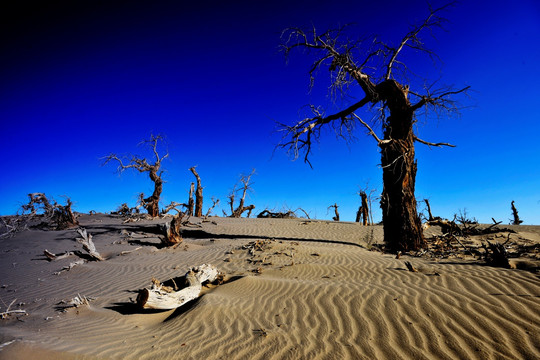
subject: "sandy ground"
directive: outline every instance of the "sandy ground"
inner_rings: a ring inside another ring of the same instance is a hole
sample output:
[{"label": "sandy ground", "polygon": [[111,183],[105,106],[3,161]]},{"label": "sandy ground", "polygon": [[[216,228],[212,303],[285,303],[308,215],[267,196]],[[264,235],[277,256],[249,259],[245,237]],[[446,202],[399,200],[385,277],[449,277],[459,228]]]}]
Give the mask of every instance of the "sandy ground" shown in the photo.
[{"label": "sandy ground", "polygon": [[[120,218],[102,215],[82,215],[80,222],[92,235],[98,251],[108,259],[101,262],[89,262],[55,275],[63,267],[76,260],[77,256],[50,262],[43,256],[43,249],[56,253],[81,249],[75,230],[55,231],[30,230],[0,240],[0,313],[15,299],[11,309],[25,309],[29,315],[12,315],[0,321],[0,359],[378,359],[540,359],[540,278],[538,272],[488,267],[458,259],[439,260],[404,256],[398,260],[392,255],[366,250],[382,240],[382,227],[363,227],[357,224],[299,220],[210,218],[208,222],[186,229],[184,242],[176,249],[160,248],[156,222],[146,221],[124,224]],[[180,309],[165,311],[142,311],[133,305],[138,289],[149,286],[152,276],[162,281],[182,275],[190,268],[204,263],[213,264],[227,275],[225,284],[207,288],[199,299]],[[72,299],[79,294],[94,299],[87,305],[60,311],[58,303]],[[540,242],[540,227],[526,227],[520,235],[532,242]],[[251,252],[246,247],[258,240],[262,250]],[[410,261],[420,272],[408,272],[403,261]]]}]

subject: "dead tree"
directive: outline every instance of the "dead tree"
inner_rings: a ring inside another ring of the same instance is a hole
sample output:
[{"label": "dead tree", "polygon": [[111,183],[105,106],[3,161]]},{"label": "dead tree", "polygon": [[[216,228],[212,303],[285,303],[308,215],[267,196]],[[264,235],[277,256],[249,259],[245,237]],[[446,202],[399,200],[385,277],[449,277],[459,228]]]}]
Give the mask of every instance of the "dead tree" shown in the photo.
[{"label": "dead tree", "polygon": [[193,174],[196,177],[197,185],[195,193],[195,211],[194,216],[197,217],[202,217],[203,197],[203,188],[202,186],[200,177],[196,170],[194,166],[189,169]]},{"label": "dead tree", "polygon": [[361,205],[358,210],[356,222],[360,222],[362,219],[362,224],[366,226],[368,225],[369,211],[368,197],[365,191],[360,191],[359,193],[361,200]]},{"label": "dead tree", "polygon": [[[229,217],[240,218],[245,211],[248,211],[247,217],[249,217],[252,210],[256,207],[253,205],[245,206],[245,199],[248,191],[251,191],[252,189],[251,177],[255,174],[255,169],[248,175],[242,174],[239,181],[233,188],[231,192],[228,197],[229,201],[229,205],[231,210],[231,215]],[[237,192],[241,192],[241,197],[238,206],[234,209],[234,203],[236,196]],[[237,187],[241,184],[240,188]]]},{"label": "dead tree", "polygon": [[66,198],[66,205],[59,205],[54,199],[50,199],[43,193],[33,193],[28,194],[29,202],[26,204],[21,206],[21,211],[26,221],[30,221],[41,218],[43,223],[40,225],[57,230],[62,230],[70,228],[77,227],[79,223],[72,211],[72,201],[68,198]]},{"label": "dead tree", "polygon": [[434,221],[435,219],[432,214],[430,204],[428,199],[424,199],[425,204],[426,204],[428,215],[428,221]]},{"label": "dead tree", "polygon": [[193,183],[192,182],[190,186],[189,197],[188,202],[186,208],[187,206],[187,214],[190,216],[194,216],[194,204],[195,204],[193,196],[195,188],[195,184]]},{"label": "dead tree", "polygon": [[337,203],[334,204],[328,207],[328,210],[330,210],[330,208],[334,208],[334,211],[335,215],[332,219],[334,220],[332,221],[340,221],[340,216],[338,211],[338,207]]},{"label": "dead tree", "polygon": [[127,169],[133,169],[141,173],[148,173],[151,180],[154,184],[154,190],[151,196],[144,198],[144,195],[141,196],[141,204],[153,218],[159,216],[159,202],[163,187],[163,182],[162,177],[163,171],[160,171],[162,162],[165,159],[169,156],[168,151],[164,156],[160,156],[157,149],[159,141],[163,141],[163,137],[159,135],[151,135],[150,139],[145,140],[141,143],[150,146],[153,152],[155,158],[153,164],[152,164],[145,158],[133,155],[128,158],[121,158],[115,154],[110,154],[104,158],[105,160],[103,166],[111,161],[119,162],[117,170],[120,173]]},{"label": "dead tree", "polygon": [[212,205],[207,211],[205,218],[208,218],[215,207],[219,204],[220,200],[213,197],[212,196],[211,200],[213,204]]},{"label": "dead tree", "polygon": [[512,225],[519,225],[524,222],[519,218],[518,212],[515,206],[514,201],[511,201],[511,206],[513,218]]},{"label": "dead tree", "polygon": [[[442,112],[455,113],[459,110],[456,102],[451,97],[466,91],[469,87],[456,90],[449,87],[436,90],[426,86],[422,91],[413,90],[406,82],[409,71],[401,59],[403,53],[410,51],[434,57],[433,53],[425,47],[420,35],[440,26],[443,21],[439,14],[446,6],[436,9],[431,9],[425,20],[413,28],[397,44],[385,43],[378,40],[364,42],[348,40],[345,27],[320,33],[314,28],[308,31],[297,28],[286,29],[282,35],[282,49],[287,57],[295,49],[310,51],[315,59],[310,68],[311,86],[319,69],[325,67],[329,69],[331,81],[330,92],[346,99],[356,84],[361,90],[364,96],[348,107],[327,115],[323,108],[309,105],[310,115],[292,125],[281,124],[281,129],[284,133],[283,141],[277,146],[287,149],[289,154],[296,159],[303,152],[305,162],[311,165],[309,161],[313,143],[319,140],[323,128],[333,127],[340,137],[352,139],[355,125],[361,125],[374,140],[380,149],[384,186],[380,202],[382,210],[385,241],[389,250],[416,250],[426,246],[417,209],[415,195],[415,182],[417,167],[415,156],[415,143],[438,147],[454,145],[424,141],[414,133],[417,113],[431,109],[438,114]],[[370,124],[362,119],[358,112],[362,107],[375,112],[375,120]],[[382,126],[378,130],[375,125]]]}]

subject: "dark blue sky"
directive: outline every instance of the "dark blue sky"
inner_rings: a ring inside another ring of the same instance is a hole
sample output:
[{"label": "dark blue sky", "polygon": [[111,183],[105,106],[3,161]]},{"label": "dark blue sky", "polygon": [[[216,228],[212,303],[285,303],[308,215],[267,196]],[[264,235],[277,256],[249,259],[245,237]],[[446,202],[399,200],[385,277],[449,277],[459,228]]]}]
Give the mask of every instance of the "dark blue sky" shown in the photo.
[{"label": "dark blue sky", "polygon": [[[302,207],[318,218],[330,218],[326,208],[337,201],[343,220],[353,220],[360,200],[355,194],[367,182],[380,193],[382,176],[377,146],[359,127],[356,141],[348,146],[328,131],[312,155],[313,170],[299,160],[292,163],[281,150],[271,155],[280,138],[274,121],[291,123],[299,119],[299,109],[308,103],[321,104],[333,111],[326,89],[324,70],[311,93],[307,73],[311,58],[299,51],[286,63],[278,48],[283,27],[314,25],[321,30],[347,23],[356,23],[352,30],[362,39],[377,34],[381,40],[395,43],[428,12],[425,1],[230,1],[210,1],[195,3],[180,1],[19,1],[15,8],[1,4],[0,99],[1,149],[4,163],[0,179],[0,214],[14,214],[30,192],[45,192],[60,201],[63,194],[72,198],[78,211],[111,211],[124,201],[134,205],[138,191],[152,192],[152,183],[143,175],[134,173],[114,174],[114,165],[102,167],[100,157],[110,153],[151,155],[136,145],[152,133],[165,134],[170,158],[165,163],[163,202],[185,202],[192,176],[188,168],[196,164],[205,186],[204,195],[220,198],[223,206],[228,193],[242,172],[258,169],[250,200],[260,210],[265,208]],[[417,198],[429,197],[434,213],[448,218],[462,208],[481,221],[510,219],[510,200],[515,200],[524,222],[540,224],[540,146],[535,136],[540,133],[537,78],[540,55],[540,6],[537,1],[496,1],[459,2],[442,14],[448,19],[444,30],[434,30],[435,37],[425,36],[426,45],[440,56],[442,62],[434,63],[413,53],[404,53],[404,58],[416,73],[440,84],[472,87],[471,99],[462,98],[465,107],[460,118],[444,119],[420,118],[418,133],[424,140],[452,142],[458,148],[431,149],[418,144]],[[363,96],[359,90],[353,90],[350,96]],[[345,106],[354,97],[335,104]],[[446,2],[434,1],[434,8]],[[374,216],[380,220],[378,205]]]}]

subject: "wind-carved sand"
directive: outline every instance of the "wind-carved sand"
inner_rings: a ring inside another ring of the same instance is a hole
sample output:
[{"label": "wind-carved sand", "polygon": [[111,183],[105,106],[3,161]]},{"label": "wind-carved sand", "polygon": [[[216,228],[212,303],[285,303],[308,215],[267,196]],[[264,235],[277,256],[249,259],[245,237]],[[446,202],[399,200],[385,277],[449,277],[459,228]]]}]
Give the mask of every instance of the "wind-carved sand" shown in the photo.
[{"label": "wind-carved sand", "polygon": [[[382,241],[382,227],[363,227],[357,224],[283,219],[236,219],[212,218],[196,227],[186,228],[184,242],[176,248],[159,248],[159,236],[147,232],[156,222],[124,224],[117,218],[95,215],[81,217],[80,222],[92,235],[96,248],[106,260],[86,263],[57,275],[52,274],[69,263],[69,259],[47,262],[41,254],[45,248],[55,253],[77,249],[76,231],[26,231],[8,239],[1,239],[0,266],[2,270],[0,293],[2,311],[15,297],[29,315],[9,318],[0,321],[0,359],[164,359],[171,358],[196,359],[540,359],[540,280],[537,273],[484,266],[455,260],[443,262],[371,252],[365,248]],[[205,288],[201,297],[180,309],[164,311],[140,311],[132,303],[139,289],[148,286],[152,277],[163,281],[184,274],[191,267],[209,263],[227,274],[224,284]],[[79,294],[94,299],[87,304],[60,312],[58,302],[71,300]],[[403,262],[410,261],[419,272],[409,272]],[[537,236],[537,228],[526,228]]]}]

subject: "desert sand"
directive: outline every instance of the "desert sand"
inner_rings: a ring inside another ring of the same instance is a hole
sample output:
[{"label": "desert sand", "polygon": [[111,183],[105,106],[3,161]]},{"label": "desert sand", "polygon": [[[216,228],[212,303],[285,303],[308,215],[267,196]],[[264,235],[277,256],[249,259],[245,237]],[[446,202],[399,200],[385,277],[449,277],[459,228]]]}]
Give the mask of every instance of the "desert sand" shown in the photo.
[{"label": "desert sand", "polygon": [[[59,231],[27,230],[0,240],[0,312],[15,299],[11,309],[24,309],[28,315],[13,314],[0,321],[0,359],[397,359],[540,359],[540,278],[538,272],[485,266],[476,261],[456,258],[434,259],[387,254],[368,250],[382,240],[382,227],[298,219],[236,219],[213,217],[206,221],[191,219],[198,224],[184,230],[184,243],[175,248],[160,248],[159,236],[152,232],[163,219],[123,224],[120,217],[98,214],[81,216],[80,223],[92,236],[97,249],[106,261],[84,263],[55,275],[61,269],[79,258],[75,256],[48,262],[42,251],[59,253],[81,249],[75,229]],[[149,286],[153,277],[162,281],[184,275],[188,269],[205,263],[214,265],[226,275],[224,284],[206,286],[201,297],[182,308],[165,311],[140,310],[133,304],[139,289]],[[540,227],[523,227],[521,235],[533,243],[540,243]],[[63,310],[61,304],[79,295],[90,298],[89,304]],[[403,264],[409,260],[419,272],[410,272]]]}]

